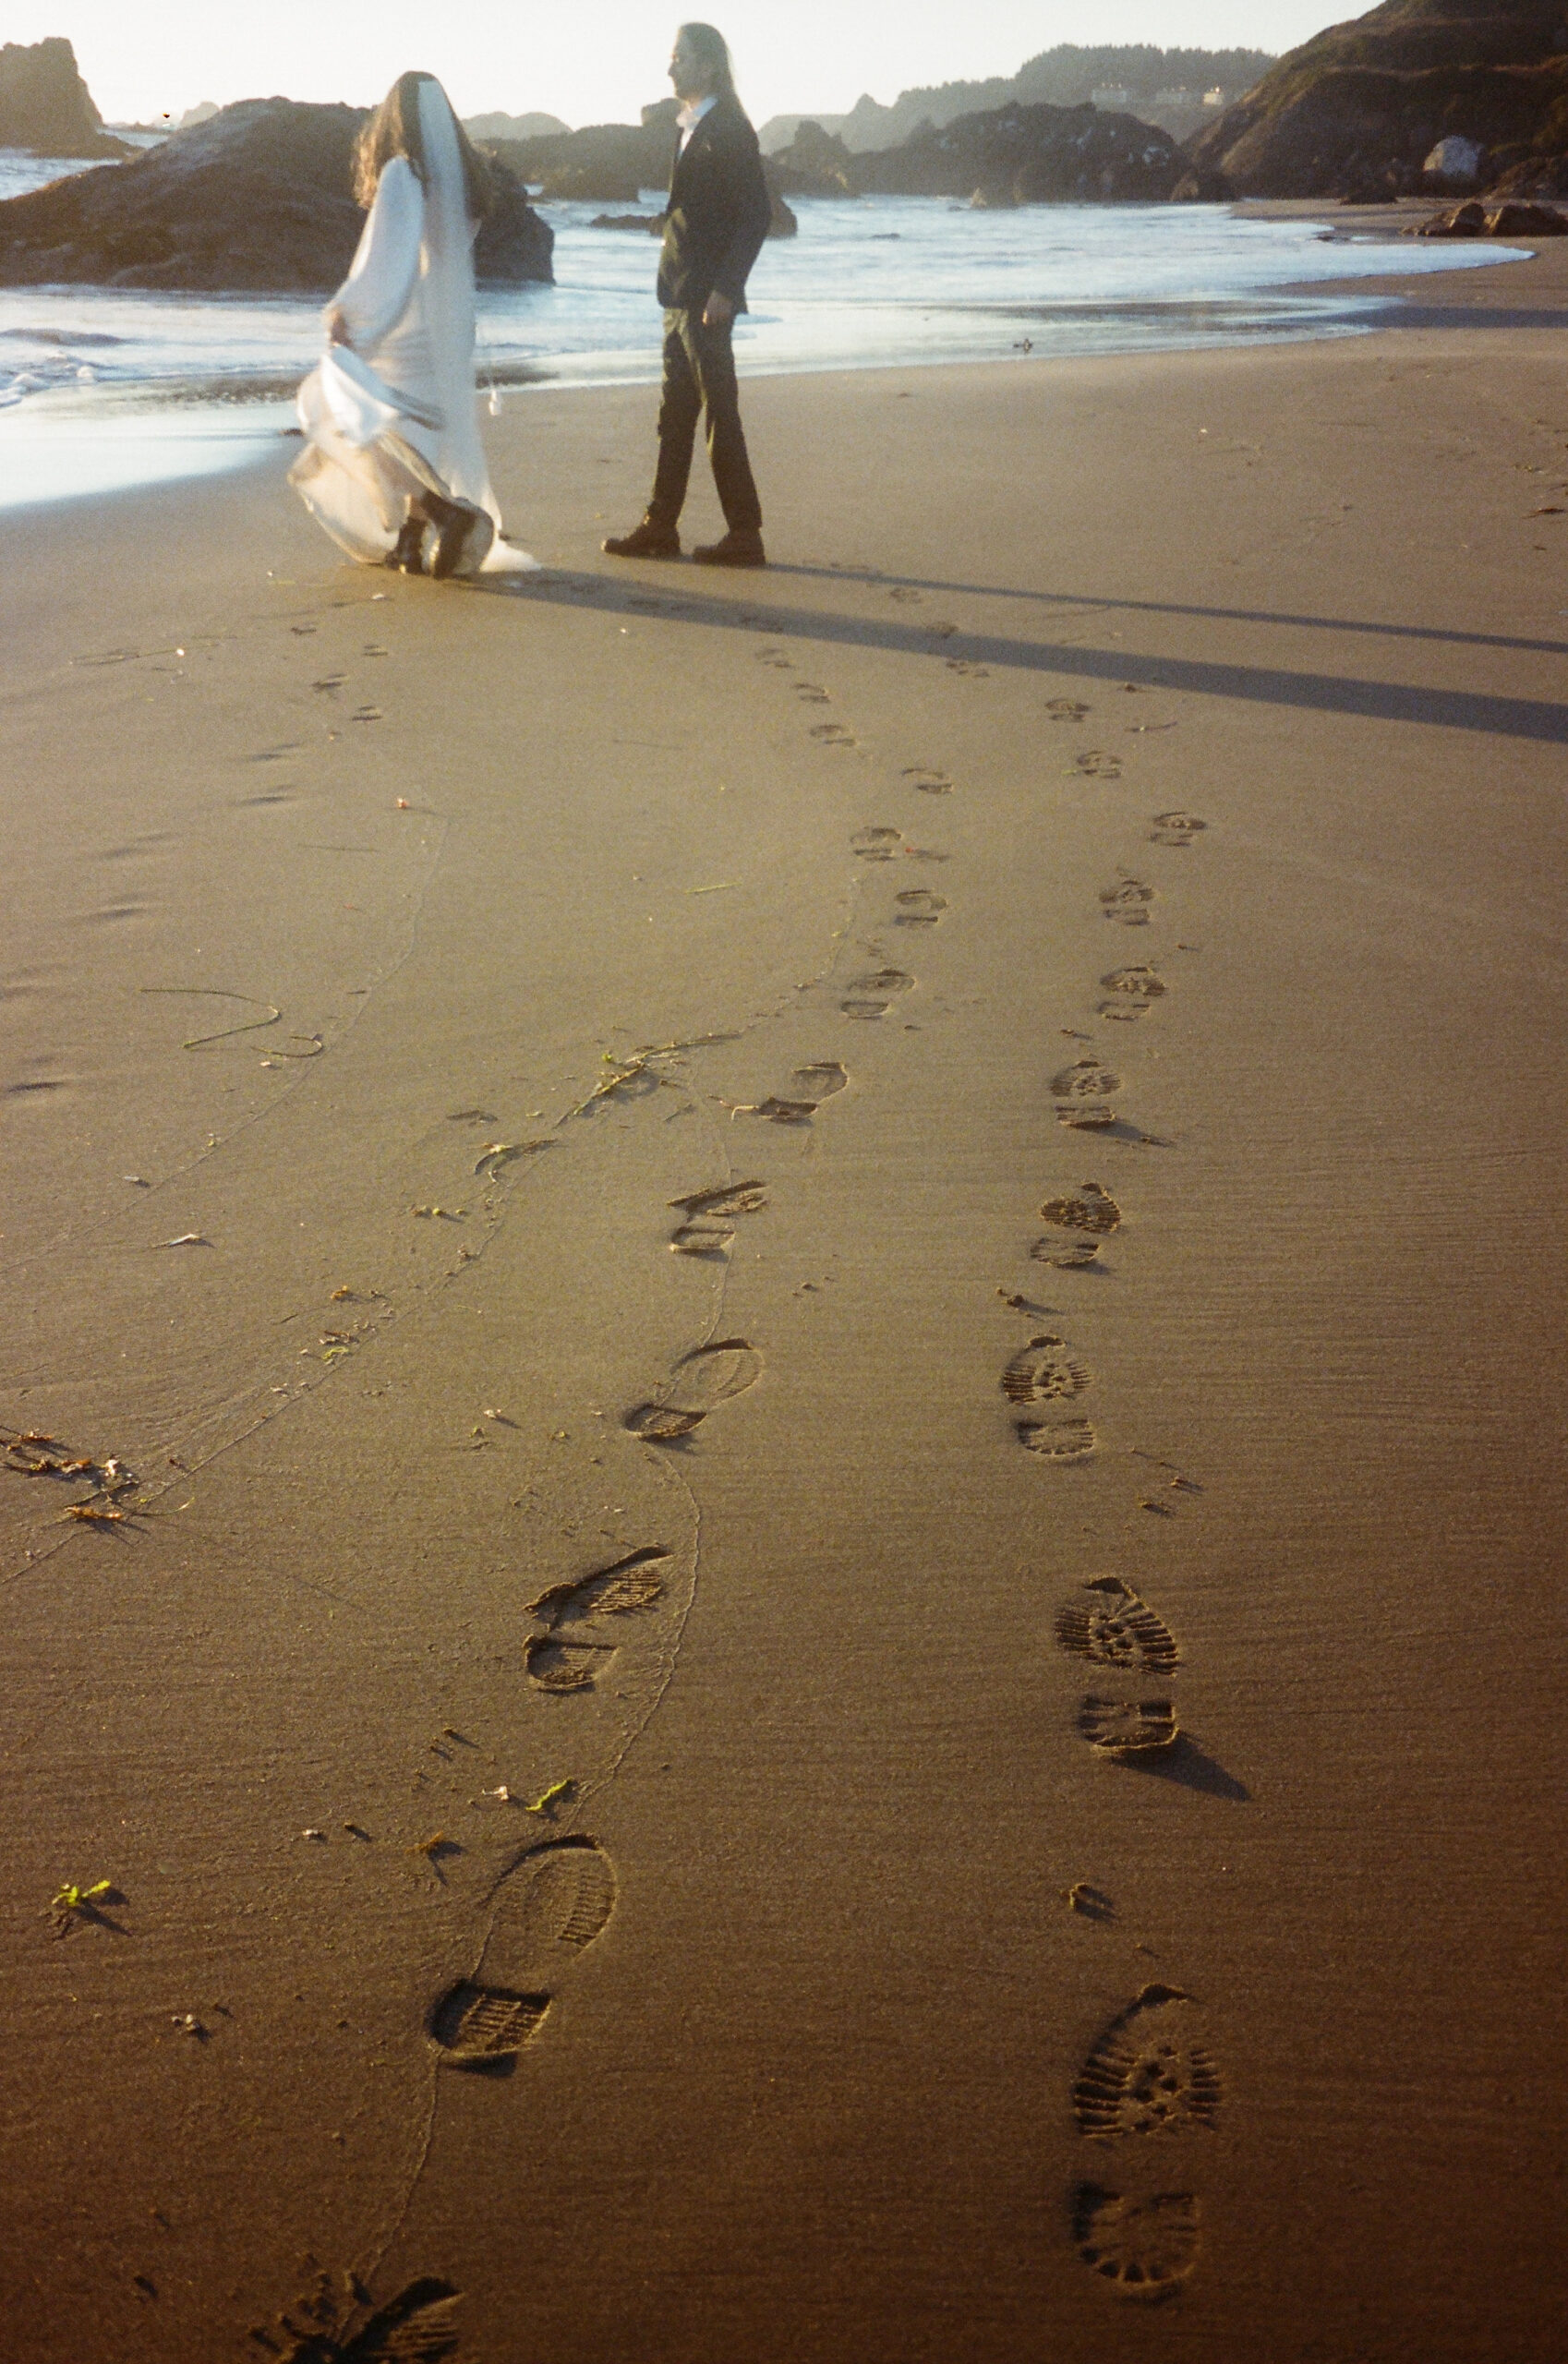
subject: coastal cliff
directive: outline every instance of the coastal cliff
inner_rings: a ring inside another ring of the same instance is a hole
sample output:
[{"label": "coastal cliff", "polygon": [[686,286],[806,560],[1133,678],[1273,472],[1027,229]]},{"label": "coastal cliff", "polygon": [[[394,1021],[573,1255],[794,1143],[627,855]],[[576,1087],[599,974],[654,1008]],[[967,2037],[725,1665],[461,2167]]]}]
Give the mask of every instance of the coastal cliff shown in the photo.
[{"label": "coastal cliff", "polygon": [[1332,27],[1280,60],[1248,94],[1188,145],[1192,196],[1386,197],[1444,184],[1441,172],[1426,168],[1440,142],[1461,140],[1477,151],[1472,180],[1515,193],[1556,194],[1568,188],[1568,27],[1562,0],[1387,0],[1357,20]]}]

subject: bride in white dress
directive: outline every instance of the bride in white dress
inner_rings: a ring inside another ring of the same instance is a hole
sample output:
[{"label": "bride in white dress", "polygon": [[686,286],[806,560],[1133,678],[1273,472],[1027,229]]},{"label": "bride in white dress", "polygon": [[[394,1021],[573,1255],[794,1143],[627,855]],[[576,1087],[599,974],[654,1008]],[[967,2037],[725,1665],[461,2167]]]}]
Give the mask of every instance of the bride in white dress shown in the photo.
[{"label": "bride in white dress", "polygon": [[500,537],[501,513],[489,478],[476,416],[474,365],[476,308],[473,242],[490,199],[488,168],[461,129],[440,83],[427,74],[402,76],[360,134],[356,149],[357,193],[369,213],[349,275],[326,309],[328,352],[299,390],[298,412],[307,444],[289,478],[324,530],[355,560],[437,576],[535,569],[537,561]]}]

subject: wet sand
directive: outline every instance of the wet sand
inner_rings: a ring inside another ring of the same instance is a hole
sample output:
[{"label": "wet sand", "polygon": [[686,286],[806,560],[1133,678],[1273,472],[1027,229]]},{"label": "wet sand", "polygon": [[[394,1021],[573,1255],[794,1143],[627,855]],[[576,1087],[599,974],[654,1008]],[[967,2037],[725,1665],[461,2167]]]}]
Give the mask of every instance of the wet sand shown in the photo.
[{"label": "wet sand", "polygon": [[341,568],[270,465],[242,477],[24,518],[7,534],[4,1044],[6,1355],[0,1500],[10,1662],[0,1855],[9,2025],[4,2314],[14,2364],[461,2355],[478,2364],[1540,2361],[1563,2352],[1561,1616],[1568,542],[1567,258],[1421,285],[1408,326],[1318,347],[755,381],[745,393],[776,566],[750,578],[602,560],[597,537],[638,514],[653,417],[647,391],[518,398],[490,432],[511,524],[553,571],[518,588],[448,589]]}]

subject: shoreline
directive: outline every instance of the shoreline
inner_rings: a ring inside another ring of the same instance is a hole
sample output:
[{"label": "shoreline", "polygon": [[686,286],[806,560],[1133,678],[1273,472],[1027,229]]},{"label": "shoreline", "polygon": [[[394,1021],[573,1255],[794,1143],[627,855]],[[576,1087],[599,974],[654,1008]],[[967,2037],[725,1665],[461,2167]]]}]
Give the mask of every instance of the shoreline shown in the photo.
[{"label": "shoreline", "polygon": [[[244,460],[221,450],[225,436],[238,443],[264,437],[266,416],[280,417],[308,361],[270,380],[257,366],[254,394],[214,379],[107,382],[90,391],[66,386],[43,389],[0,411],[0,511],[33,509],[56,500],[96,496],[109,489],[198,476]],[[1233,344],[1298,342],[1366,333],[1378,323],[1357,313],[1410,298],[1409,279],[1433,280],[1521,258],[1529,248],[1515,246],[1483,257],[1466,252],[1437,263],[1429,253],[1405,272],[1370,280],[1269,283],[1209,298],[1141,296],[1047,304],[1003,296],[960,307],[935,296],[930,312],[974,320],[1002,322],[1019,359],[1068,359],[1148,351],[1222,350]],[[560,353],[548,362],[489,358],[490,331],[481,334],[480,392],[587,392],[657,382],[657,340],[651,327],[645,350]],[[880,346],[869,332],[861,356],[812,348],[814,331],[804,330],[800,350],[784,361],[766,347],[771,321],[766,302],[761,314],[763,343],[743,337],[736,357],[746,379],[963,365],[1014,356],[969,350],[961,341],[929,353]],[[1332,209],[1279,206],[1181,210],[1186,213],[1223,211],[1233,220],[1330,220]],[[1072,320],[1071,351],[1029,352],[1030,332],[1046,341]],[[1374,231],[1398,223],[1399,210],[1391,207],[1364,227]],[[170,446],[190,451],[191,464],[183,471]]]},{"label": "shoreline", "polygon": [[[775,564],[743,578],[603,560],[597,538],[637,515],[653,452],[649,392],[542,392],[488,435],[508,519],[549,575],[452,589],[341,565],[272,470],[22,514],[5,585],[9,863],[3,1258],[15,1341],[0,1422],[137,1473],[121,1526],[73,1520],[91,1480],[11,1465],[0,1502],[14,1667],[0,1875],[16,2031],[3,2114],[18,2201],[0,2274],[16,2364],[77,2364],[87,2309],[115,2364],[200,2364],[291,2343],[282,2319],[441,2286],[487,2364],[952,2364],[1297,2360],[1553,2364],[1561,2349],[1556,1680],[1562,1645],[1563,958],[1568,257],[1543,256],[1524,306],[1457,299],[1399,333],[1216,352],[753,379],[744,400]],[[1145,2041],[1175,2047],[1175,2124],[1140,2118],[1125,2062]],[[65,1880],[114,1891],[56,1938],[43,1911]],[[461,2058],[476,1988],[516,2052]]]}]

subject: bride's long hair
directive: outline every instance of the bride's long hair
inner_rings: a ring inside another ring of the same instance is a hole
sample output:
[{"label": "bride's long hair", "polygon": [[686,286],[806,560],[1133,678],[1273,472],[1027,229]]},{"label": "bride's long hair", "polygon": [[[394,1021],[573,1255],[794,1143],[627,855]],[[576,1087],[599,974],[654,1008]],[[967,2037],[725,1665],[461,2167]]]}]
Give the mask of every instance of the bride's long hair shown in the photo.
[{"label": "bride's long hair", "polygon": [[[423,186],[429,182],[421,126],[419,96],[421,85],[437,78],[419,70],[402,74],[364,126],[354,146],[356,202],[367,210],[373,201],[381,173],[391,159],[401,154],[407,160]],[[491,209],[494,193],[489,165],[473,144],[453,112],[453,120],[463,167],[469,220],[482,221]]]}]

